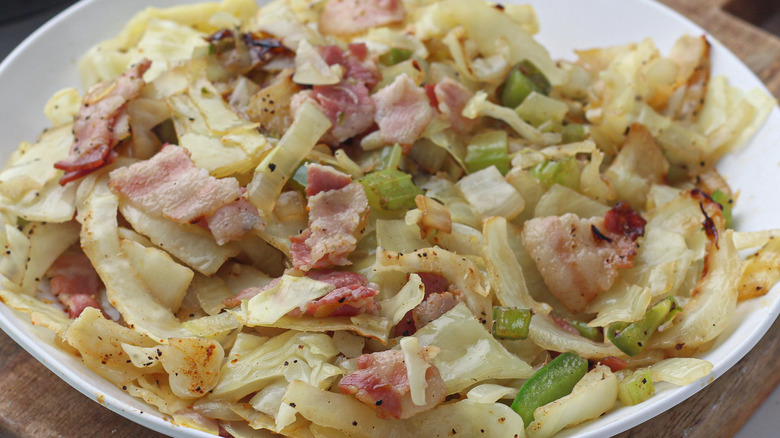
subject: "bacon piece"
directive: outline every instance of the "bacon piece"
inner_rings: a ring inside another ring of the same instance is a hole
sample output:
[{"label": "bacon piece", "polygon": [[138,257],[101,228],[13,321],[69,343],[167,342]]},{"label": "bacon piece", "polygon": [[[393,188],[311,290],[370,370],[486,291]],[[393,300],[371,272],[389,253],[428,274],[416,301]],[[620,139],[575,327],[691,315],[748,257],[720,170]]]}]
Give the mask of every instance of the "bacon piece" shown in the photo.
[{"label": "bacon piece", "polygon": [[333,125],[322,140],[332,145],[338,145],[346,140],[364,132],[373,126],[374,122],[375,105],[370,96],[370,90],[374,87],[381,77],[378,67],[374,61],[368,58],[368,52],[364,43],[353,43],[348,46],[348,53],[337,46],[323,46],[319,48],[321,55],[328,65],[341,65],[345,70],[345,77],[338,84],[330,85],[316,85],[310,90],[305,90],[298,93],[292,98],[290,108],[293,114],[306,101],[311,101],[317,104]]},{"label": "bacon piece", "polygon": [[85,175],[113,161],[110,154],[118,143],[129,135],[129,122],[125,107],[129,101],[136,98],[145,83],[142,77],[151,64],[150,60],[144,59],[131,67],[112,81],[103,82],[92,87],[87,93],[75,118],[73,130],[74,134],[74,143],[71,147],[68,157],[55,163],[53,167],[66,171],[66,177],[59,181],[61,185]]},{"label": "bacon piece", "polygon": [[261,231],[265,226],[265,221],[260,217],[256,206],[241,198],[221,207],[215,212],[205,218],[206,224],[219,245],[238,240],[251,230],[256,230]]},{"label": "bacon piece", "polygon": [[109,185],[114,192],[122,196],[149,214],[164,216],[179,223],[191,223],[199,219],[215,213],[220,208],[238,200],[242,196],[237,179],[231,178],[217,179],[209,175],[205,169],[197,168],[192,162],[186,149],[168,144],[163,149],[150,159],[111,172]]},{"label": "bacon piece", "polygon": [[638,237],[644,235],[644,228],[647,222],[639,214],[632,209],[628,203],[623,202],[619,202],[616,206],[610,209],[604,216],[606,230],[613,234],[624,235],[634,241]]},{"label": "bacon piece", "polygon": [[433,91],[435,95],[438,109],[441,113],[449,122],[452,128],[456,133],[463,134],[469,133],[479,123],[478,119],[470,119],[463,116],[462,112],[469,100],[473,97],[473,92],[458,82],[453,80],[448,77],[446,77],[436,85]]},{"label": "bacon piece", "polygon": [[[363,233],[369,210],[368,203],[363,187],[358,183],[352,182],[338,189],[321,191],[308,197],[309,227],[299,235],[290,238],[293,267],[305,271],[337,265],[346,265],[351,264],[347,257],[356,247],[358,237]],[[324,188],[340,185],[345,175],[317,164],[310,164],[307,170],[307,181],[316,181]]]},{"label": "bacon piece", "polygon": [[425,375],[427,385],[425,393],[426,397],[426,404],[419,407],[412,402],[410,389],[403,352],[399,350],[391,350],[361,355],[357,360],[357,369],[345,375],[339,383],[339,388],[342,393],[349,394],[354,394],[357,399],[366,404],[375,408],[378,417],[388,419],[404,419],[431,408],[444,401],[446,394],[446,386],[437,368],[430,360],[438,351],[436,347],[423,347],[424,358],[430,365]]},{"label": "bacon piece", "polygon": [[354,83],[342,82],[335,85],[314,86],[311,93],[333,125],[324,139],[330,143],[341,143],[348,139],[369,129],[374,123],[375,104],[369,95],[369,91],[363,83]]},{"label": "bacon piece", "polygon": [[307,185],[305,191],[307,197],[311,197],[321,192],[341,189],[352,183],[351,177],[334,169],[329,166],[318,166],[315,172],[307,172]]},{"label": "bacon piece", "polygon": [[550,316],[553,321],[557,325],[565,331],[576,336],[580,336],[580,332],[570,322],[563,318],[558,317],[554,314],[550,314]]},{"label": "bacon piece", "polygon": [[417,274],[420,278],[425,288],[425,296],[432,294],[442,293],[448,290],[449,284],[449,280],[445,277],[437,273],[429,272],[419,272],[415,274]]},{"label": "bacon piece", "polygon": [[429,100],[431,107],[435,108],[439,108],[439,102],[436,96],[435,90],[436,84],[432,84],[428,83],[423,85],[423,87]]},{"label": "bacon piece", "polygon": [[375,106],[364,83],[351,83],[343,81],[338,84],[332,85],[321,85],[315,86],[310,90],[304,90],[295,94],[291,100],[290,112],[296,114],[298,108],[308,101],[316,104],[331,121],[332,126],[321,140],[335,146],[353,137],[366,131],[374,125]]},{"label": "bacon piece", "polygon": [[[325,269],[308,272],[307,276],[315,280],[324,282],[334,285],[335,289],[319,299],[309,301],[299,308],[288,313],[289,316],[298,317],[308,315],[318,318],[333,316],[354,316],[366,313],[376,313],[379,309],[373,297],[379,293],[377,284],[369,283],[364,275],[347,271],[338,271]],[[235,296],[222,301],[226,307],[232,307],[240,305],[242,300],[251,298],[268,289],[276,286],[280,282],[281,276],[264,287],[250,287],[243,290]]]},{"label": "bacon piece", "polygon": [[[66,172],[59,181],[60,185],[64,185],[70,182],[81,178],[91,173],[97,169],[83,169],[79,170],[70,171]],[[103,163],[102,166],[108,165],[114,162],[118,154],[115,150],[110,150]]]},{"label": "bacon piece", "polygon": [[[635,239],[643,232],[643,225],[641,231],[635,225],[639,220],[644,221],[637,215],[626,212],[624,207],[615,207],[606,214],[608,221],[601,217],[581,219],[572,214],[531,219],[525,223],[522,233],[523,241],[551,292],[573,313],[581,311],[601,292],[610,288],[618,276],[617,269],[631,267],[636,253]],[[635,224],[618,226],[614,224]]]},{"label": "bacon piece", "polygon": [[598,360],[596,363],[602,365],[609,367],[612,372],[616,372],[626,368],[629,364],[624,360],[614,356],[608,356]]},{"label": "bacon piece", "polygon": [[373,27],[383,26],[404,21],[405,13],[401,0],[329,0],[325,5],[319,19],[319,30],[322,34],[343,36],[360,33]]},{"label": "bacon piece", "polygon": [[325,62],[329,65],[341,65],[345,70],[345,79],[351,82],[363,82],[370,91],[381,80],[381,74],[375,61],[369,58],[367,46],[363,43],[350,43],[346,52],[339,47],[334,45],[319,47],[319,51]]},{"label": "bacon piece", "polygon": [[331,284],[337,288],[343,288],[355,285],[365,286],[369,284],[367,278],[361,274],[348,271],[339,271],[327,269],[308,271],[307,276],[312,279],[324,282]]},{"label": "bacon piece", "polygon": [[388,144],[398,143],[408,150],[412,144],[424,131],[433,116],[433,111],[426,93],[424,89],[416,85],[405,73],[395,78],[393,83],[386,86],[374,94],[371,98],[376,106],[376,112],[374,119],[379,127],[381,137],[384,142]]},{"label": "bacon piece", "polygon": [[334,290],[319,299],[310,301],[300,308],[290,312],[290,316],[300,316],[304,314],[319,318],[334,316],[354,316],[367,313],[375,313],[379,309],[373,297],[379,293],[378,286],[370,282],[361,274],[345,271],[323,270],[309,271],[307,276],[315,280],[321,281],[337,286]]},{"label": "bacon piece", "polygon": [[83,253],[61,254],[48,270],[46,275],[50,278],[50,284],[52,291],[61,303],[66,306],[66,310],[70,318],[77,318],[86,307],[93,307],[102,310],[97,298],[101,286],[101,282],[97,273],[90,261]]},{"label": "bacon piece", "polygon": [[418,273],[425,288],[425,295],[423,301],[413,309],[407,312],[395,327],[393,336],[409,336],[413,334],[420,328],[439,317],[456,306],[462,299],[462,295],[455,289],[448,291],[450,287],[449,282],[445,277],[437,273],[423,272]]},{"label": "bacon piece", "polygon": [[458,303],[462,301],[460,294],[454,294],[451,292],[445,292],[441,293],[433,293],[426,297],[418,306],[413,309],[412,314],[415,327],[420,328],[437,319],[447,312],[455,307]]}]

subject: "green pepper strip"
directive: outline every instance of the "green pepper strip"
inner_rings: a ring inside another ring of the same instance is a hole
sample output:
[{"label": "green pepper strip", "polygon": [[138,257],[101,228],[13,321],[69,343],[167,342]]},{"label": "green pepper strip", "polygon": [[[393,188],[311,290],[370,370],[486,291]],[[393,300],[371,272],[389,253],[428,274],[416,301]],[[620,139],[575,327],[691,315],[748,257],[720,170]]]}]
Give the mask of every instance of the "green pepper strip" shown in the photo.
[{"label": "green pepper strip", "polygon": [[380,63],[387,66],[391,66],[410,59],[412,55],[412,51],[407,49],[397,48],[391,48],[389,51],[379,57]]},{"label": "green pepper strip", "polygon": [[405,211],[416,207],[414,199],[417,195],[425,193],[412,182],[411,175],[395,168],[387,168],[385,169],[371,173],[358,180],[364,187],[369,204],[372,209],[377,209],[387,211]]},{"label": "green pepper strip", "polygon": [[532,63],[527,60],[523,60],[516,66],[523,74],[523,75],[530,79],[542,94],[549,95],[552,88],[551,84],[544,74]]},{"label": "green pepper strip", "polygon": [[596,327],[591,327],[587,325],[587,323],[575,320],[572,320],[568,322],[578,331],[581,336],[586,338],[590,340],[599,342],[603,340],[601,331]]},{"label": "green pepper strip", "polygon": [[492,330],[494,337],[501,339],[526,339],[528,335],[532,313],[530,309],[517,308],[500,306],[493,306],[493,313],[494,322]]},{"label": "green pepper strip", "polygon": [[502,105],[513,109],[520,105],[533,91],[541,93],[543,91],[520,71],[516,69],[510,72],[505,82],[500,96]]},{"label": "green pepper strip", "polygon": [[726,228],[731,228],[732,222],[732,213],[733,199],[725,193],[718,188],[712,195],[712,199],[716,202],[722,206],[722,213],[725,223]]},{"label": "green pepper strip", "polygon": [[530,174],[538,179],[547,186],[551,186],[555,183],[575,190],[579,189],[580,170],[575,157],[570,157],[559,161],[546,161],[538,164],[530,169]]},{"label": "green pepper strip", "polygon": [[561,131],[562,137],[562,144],[567,144],[584,140],[586,137],[586,133],[583,125],[576,123],[569,123],[571,124],[564,125]]},{"label": "green pepper strip", "polygon": [[502,175],[506,175],[509,171],[511,166],[511,161],[508,154],[508,145],[506,135],[502,137],[491,135],[479,137],[478,142],[468,145],[466,156],[464,160],[468,172],[472,173],[489,167],[494,166],[500,171]]},{"label": "green pepper strip", "polygon": [[540,369],[523,384],[511,406],[522,418],[526,427],[534,420],[534,412],[537,408],[570,394],[575,385],[588,372],[588,361],[574,353],[567,352],[558,356]]},{"label": "green pepper strip", "polygon": [[626,370],[619,372],[627,375],[618,383],[618,396],[620,400],[624,405],[629,406],[635,405],[644,401],[651,397],[655,391],[653,381],[649,370],[638,370],[634,372]]},{"label": "green pepper strip", "polygon": [[657,330],[659,326],[673,318],[679,310],[679,305],[673,297],[669,296],[653,306],[646,312],[645,317],[641,320],[629,323],[625,322],[617,322],[610,324],[607,328],[607,336],[610,341],[622,351],[630,356],[634,356],[642,352],[646,343],[652,334]]}]

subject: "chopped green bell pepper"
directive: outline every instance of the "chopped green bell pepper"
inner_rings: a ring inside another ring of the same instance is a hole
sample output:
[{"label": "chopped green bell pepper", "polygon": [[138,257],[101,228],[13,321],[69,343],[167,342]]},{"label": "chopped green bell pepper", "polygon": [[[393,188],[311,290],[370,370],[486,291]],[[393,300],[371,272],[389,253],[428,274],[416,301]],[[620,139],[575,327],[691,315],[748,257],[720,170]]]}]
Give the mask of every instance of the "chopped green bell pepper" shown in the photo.
[{"label": "chopped green bell pepper", "polygon": [[411,175],[395,168],[387,168],[376,172],[372,172],[357,181],[363,185],[371,208],[383,211],[405,211],[416,207],[414,199],[417,195],[425,193],[420,188],[416,186],[412,180]]},{"label": "chopped green bell pepper", "polygon": [[578,191],[579,186],[580,170],[576,160],[573,156],[560,161],[554,161],[550,160],[540,163],[531,169],[530,173],[546,185],[551,186],[555,183]]},{"label": "chopped green bell pepper", "polygon": [[633,322],[617,322],[610,324],[607,328],[607,338],[617,347],[622,351],[630,356],[634,356],[642,352],[649,338],[657,330],[659,326],[672,319],[680,309],[678,303],[671,295],[653,306],[646,312],[645,317],[641,320]]},{"label": "chopped green bell pepper", "polygon": [[509,172],[511,165],[511,161],[508,154],[508,141],[507,132],[496,130],[479,134],[473,137],[467,147],[467,153],[464,161],[468,172],[471,173],[484,169],[491,166],[495,166],[504,175]]},{"label": "chopped green bell pepper", "polygon": [[501,339],[526,339],[528,335],[532,313],[530,309],[517,308],[500,306],[493,306],[493,317],[494,321],[492,331],[494,337]]},{"label": "chopped green bell pepper", "polygon": [[389,51],[379,57],[379,61],[384,65],[391,66],[410,59],[412,55],[412,51],[407,49],[399,48],[391,48]]},{"label": "chopped green bell pepper", "polygon": [[726,228],[730,228],[732,224],[732,213],[733,199],[724,192],[719,189],[717,189],[711,196],[713,200],[722,206],[722,213],[725,223]]},{"label": "chopped green bell pepper", "polygon": [[574,353],[568,352],[561,354],[540,369],[523,384],[511,406],[522,418],[527,428],[534,419],[534,412],[537,408],[570,394],[573,388],[588,371],[588,361]]},{"label": "chopped green bell pepper", "polygon": [[635,405],[644,401],[651,397],[655,391],[653,381],[649,370],[639,370],[635,371],[623,370],[618,373],[626,376],[618,382],[618,396],[620,400],[624,405],[629,406]]}]

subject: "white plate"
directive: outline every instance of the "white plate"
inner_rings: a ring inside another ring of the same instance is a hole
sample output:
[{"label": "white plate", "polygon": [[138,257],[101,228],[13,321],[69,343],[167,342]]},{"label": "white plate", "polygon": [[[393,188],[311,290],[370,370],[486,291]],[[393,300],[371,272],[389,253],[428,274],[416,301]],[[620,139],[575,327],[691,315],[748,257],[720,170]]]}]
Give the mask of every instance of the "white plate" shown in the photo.
[{"label": "white plate", "polygon": [[[116,34],[135,12],[148,5],[167,6],[189,2],[184,0],[118,2],[107,0],[86,0],[70,8],[39,29],[0,64],[0,117],[3,127],[0,159],[4,162],[22,140],[33,140],[48,123],[42,113],[43,105],[56,90],[79,83],[76,71],[77,60],[89,47]],[[687,33],[695,35],[705,33],[702,29],[660,4],[647,0],[530,0],[537,10],[542,30],[538,38],[556,58],[573,59],[572,49],[605,46],[635,42],[650,37],[665,54],[680,35]],[[634,407],[621,408],[583,426],[564,432],[564,436],[601,437],[619,433],[661,413],[686,399],[726,371],[750,350],[770,326],[780,312],[780,288],[774,288],[767,296],[739,305],[734,323],[713,349],[702,357],[715,364],[711,376],[684,387],[665,388],[649,400]],[[81,392],[112,410],[140,424],[163,433],[180,437],[212,437],[207,434],[175,425],[155,413],[153,408],[132,397],[92,373],[75,358],[55,348],[45,330],[31,326],[27,317],[0,305],[0,327],[47,367]],[[735,215],[739,230],[755,230],[780,227],[780,205],[774,192],[780,183],[780,153],[775,146],[780,143],[780,111],[774,108],[768,121],[747,147],[726,158],[719,167],[733,187],[741,192]],[[721,44],[711,38],[714,73],[727,76],[732,83],[746,89],[763,86],[757,77]]]}]

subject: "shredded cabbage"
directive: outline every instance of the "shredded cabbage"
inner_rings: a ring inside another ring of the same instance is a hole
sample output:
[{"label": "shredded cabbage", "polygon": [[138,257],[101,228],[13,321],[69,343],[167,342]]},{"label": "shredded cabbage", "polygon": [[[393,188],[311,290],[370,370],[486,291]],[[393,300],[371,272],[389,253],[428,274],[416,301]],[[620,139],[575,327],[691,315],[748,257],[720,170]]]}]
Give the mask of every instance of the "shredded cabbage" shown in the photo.
[{"label": "shredded cabbage", "polygon": [[529,437],[549,437],[566,427],[572,426],[591,419],[599,417],[612,407],[618,396],[618,382],[616,377],[607,366],[597,366],[586,374],[575,386],[571,394],[536,409],[534,413],[535,421],[528,425],[526,430]]},{"label": "shredded cabbage", "polygon": [[[593,362],[611,356],[625,361],[627,372],[680,386],[709,376],[714,365],[696,358],[724,337],[741,301],[764,295],[780,279],[778,230],[735,232],[724,217],[740,218],[738,190],[717,172],[716,161],[754,135],[776,103],[761,90],[739,90],[722,77],[711,77],[711,53],[706,36],[682,36],[666,55],[649,39],[618,46],[575,51],[576,60],[555,60],[533,37],[541,25],[530,5],[493,5],[482,0],[369,1],[355,0],[275,0],[260,8],[251,0],[224,1],[140,11],[111,39],[92,47],[78,63],[85,89],[66,88],[53,94],[43,111],[51,126],[34,142],[21,142],[0,174],[0,301],[29,316],[31,326],[98,374],[182,426],[239,437],[436,436],[548,436],[609,411],[617,405],[617,377],[599,364],[568,395],[538,408],[530,425],[507,404],[527,379],[556,353],[573,352]],[[152,159],[167,142],[183,147],[199,172],[236,189],[229,201],[207,184],[196,196],[181,200],[177,166],[138,176],[130,165]],[[642,342],[642,352],[628,357],[615,328],[645,319],[649,308],[666,299],[677,307]],[[492,333],[494,305],[532,315],[526,340],[497,340]],[[135,196],[183,210],[193,201],[215,207],[179,224],[134,201]],[[358,209],[342,188],[361,182],[368,186],[388,175],[403,184],[372,190],[370,207]],[[554,223],[570,213],[589,225],[553,231],[539,239],[527,238],[539,224]],[[120,168],[134,177],[120,197],[108,189],[109,173]],[[392,127],[399,143],[387,145],[376,126]],[[447,397],[438,402],[425,395],[429,387],[446,388]],[[408,77],[406,91],[392,88],[400,75]],[[168,179],[162,194],[157,190],[162,174]],[[72,255],[85,265],[66,266]],[[323,256],[309,264],[314,247]],[[579,291],[586,303],[572,306]],[[599,290],[582,292],[593,281]],[[562,292],[555,279],[570,285]]]},{"label": "shredded cabbage", "polygon": [[[458,304],[455,308],[417,331],[413,336],[419,339],[421,345],[432,345],[438,347],[441,351],[433,360],[448,388],[448,393],[456,393],[479,382],[495,379],[520,379],[530,377],[532,370],[528,364],[510,353],[484,329],[477,319],[464,304]],[[490,360],[483,360],[489,356]]]}]

